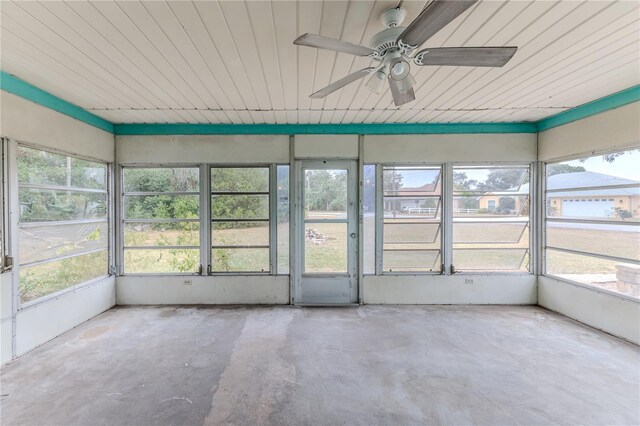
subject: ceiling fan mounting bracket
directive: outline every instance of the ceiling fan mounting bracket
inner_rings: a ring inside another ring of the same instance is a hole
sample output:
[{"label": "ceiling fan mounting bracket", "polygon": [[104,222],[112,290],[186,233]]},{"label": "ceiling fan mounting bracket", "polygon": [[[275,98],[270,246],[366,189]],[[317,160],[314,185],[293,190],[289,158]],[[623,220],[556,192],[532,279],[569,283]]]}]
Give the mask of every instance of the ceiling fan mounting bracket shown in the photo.
[{"label": "ceiling fan mounting bracket", "polygon": [[406,16],[406,10],[397,6],[396,8],[389,9],[381,14],[381,22],[385,28],[391,28],[400,26],[404,20]]}]

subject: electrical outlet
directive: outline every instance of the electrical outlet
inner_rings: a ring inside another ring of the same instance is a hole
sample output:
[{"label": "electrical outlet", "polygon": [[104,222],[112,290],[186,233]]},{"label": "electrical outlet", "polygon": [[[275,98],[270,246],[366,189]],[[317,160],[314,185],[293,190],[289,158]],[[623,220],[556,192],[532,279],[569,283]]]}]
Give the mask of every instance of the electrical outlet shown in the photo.
[{"label": "electrical outlet", "polygon": [[192,280],[188,279],[189,280],[184,280],[184,285],[192,285]]},{"label": "electrical outlet", "polygon": [[472,278],[465,278],[465,284],[474,284],[474,279]]}]

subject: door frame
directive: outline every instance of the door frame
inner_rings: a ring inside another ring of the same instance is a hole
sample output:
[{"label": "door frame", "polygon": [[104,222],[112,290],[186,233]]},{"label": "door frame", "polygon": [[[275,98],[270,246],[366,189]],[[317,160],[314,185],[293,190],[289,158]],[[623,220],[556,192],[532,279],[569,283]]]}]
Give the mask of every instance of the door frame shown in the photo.
[{"label": "door frame", "polygon": [[[293,195],[290,199],[294,201],[291,206],[294,226],[290,227],[291,237],[291,276],[292,280],[291,291],[291,304],[300,305],[330,305],[353,304],[358,302],[359,290],[359,224],[358,161],[351,159],[296,159],[293,165],[295,180],[292,185]],[[304,191],[304,173],[305,169],[346,169],[348,174],[347,183],[347,269],[347,273],[304,273],[305,244]],[[312,283],[317,285],[323,280],[327,280],[337,285],[341,282],[348,282],[349,288],[349,295],[348,300],[338,301],[311,301],[304,296],[304,285]]]}]

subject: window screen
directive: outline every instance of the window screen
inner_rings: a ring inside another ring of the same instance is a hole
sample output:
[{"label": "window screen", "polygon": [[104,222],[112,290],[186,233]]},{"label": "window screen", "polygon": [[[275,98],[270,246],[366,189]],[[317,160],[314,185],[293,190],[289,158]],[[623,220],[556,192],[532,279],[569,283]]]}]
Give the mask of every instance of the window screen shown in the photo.
[{"label": "window screen", "polygon": [[123,193],[122,218],[122,234],[124,245],[124,273],[197,273],[200,266],[199,248],[200,240],[199,217],[199,171],[198,167],[150,168],[127,167],[123,169],[122,180]]},{"label": "window screen", "polygon": [[508,271],[520,271],[525,272],[529,270],[529,206],[530,198],[529,177],[529,166],[511,166],[507,167],[453,167],[453,264],[456,271],[483,271],[487,272]]},{"label": "window screen", "polygon": [[545,200],[546,204],[545,248],[546,274],[639,298],[640,288],[637,284],[637,271],[640,265],[640,172],[638,168],[640,161],[640,150],[629,150],[555,163],[547,163],[545,172],[546,186]]},{"label": "window screen", "polygon": [[17,152],[19,213],[18,246],[20,267],[19,274],[20,303],[25,303],[101,276],[108,275],[108,247],[109,243],[107,169],[105,164],[20,146]]},{"label": "window screen", "polygon": [[[270,167],[211,167],[211,220],[212,224],[211,235],[212,246],[211,259],[211,272],[216,273],[234,272],[257,273],[269,273],[271,268],[270,253]],[[288,206],[288,198],[283,187],[279,195],[287,198],[286,202]],[[284,184],[284,175],[279,183]]]},{"label": "window screen", "polygon": [[382,219],[382,239],[383,243],[382,260],[382,272],[441,272],[441,236],[442,220],[441,211],[442,199],[441,195],[442,167],[406,166],[383,166],[382,175],[383,196]]}]

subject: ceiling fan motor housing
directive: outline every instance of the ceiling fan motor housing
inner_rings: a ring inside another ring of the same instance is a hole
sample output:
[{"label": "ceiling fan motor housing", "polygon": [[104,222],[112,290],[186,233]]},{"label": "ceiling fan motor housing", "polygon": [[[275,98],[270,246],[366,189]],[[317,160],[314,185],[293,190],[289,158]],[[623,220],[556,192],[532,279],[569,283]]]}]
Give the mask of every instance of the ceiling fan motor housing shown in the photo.
[{"label": "ceiling fan motor housing", "polygon": [[399,35],[403,32],[405,28],[400,26],[396,27],[391,27],[379,32],[372,37],[369,44],[372,49],[378,51],[379,57],[383,57],[388,50],[395,48],[397,48],[397,39]]}]

